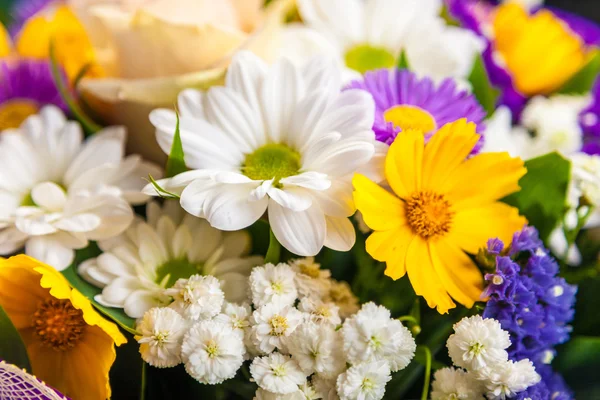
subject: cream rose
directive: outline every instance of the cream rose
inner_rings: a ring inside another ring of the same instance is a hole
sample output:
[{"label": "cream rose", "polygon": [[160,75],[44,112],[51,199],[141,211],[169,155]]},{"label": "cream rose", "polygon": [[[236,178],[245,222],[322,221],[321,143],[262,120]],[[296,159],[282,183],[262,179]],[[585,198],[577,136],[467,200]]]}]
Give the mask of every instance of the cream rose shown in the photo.
[{"label": "cream rose", "polygon": [[126,125],[130,131],[128,151],[138,153],[153,161],[162,162],[166,157],[156,144],[153,128],[147,119],[151,109],[174,106],[179,91],[185,88],[206,88],[221,81],[231,57],[237,50],[248,49],[267,60],[272,60],[280,47],[278,34],[291,1],[285,0],[275,1],[266,9],[261,9],[263,0],[67,0],[69,4],[83,23],[96,52],[97,60],[108,76],[104,78],[86,78],[80,84],[79,89],[84,99],[105,123]]}]

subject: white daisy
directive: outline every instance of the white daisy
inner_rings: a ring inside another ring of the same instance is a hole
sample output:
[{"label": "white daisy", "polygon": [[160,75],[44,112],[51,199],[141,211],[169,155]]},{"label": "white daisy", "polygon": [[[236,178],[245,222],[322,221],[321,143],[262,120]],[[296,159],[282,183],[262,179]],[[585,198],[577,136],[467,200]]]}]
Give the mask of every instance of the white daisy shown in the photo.
[{"label": "white daisy", "polygon": [[270,303],[261,307],[253,313],[252,340],[259,350],[264,353],[272,353],[276,348],[282,351],[286,351],[286,343],[285,339],[292,334],[292,333],[303,320],[303,314],[292,306],[275,303]]},{"label": "white daisy", "polygon": [[185,363],[186,371],[199,382],[207,384],[217,384],[234,377],[238,369],[242,366],[245,350],[243,342],[239,335],[234,334],[230,326],[217,321],[201,321],[192,326],[182,342],[182,357]]},{"label": "white daisy", "polygon": [[511,343],[508,332],[502,330],[500,323],[496,320],[491,318],[483,319],[481,316],[477,315],[472,317],[466,317],[454,325],[454,333],[449,338],[447,342],[448,351],[454,365],[465,368],[470,371],[475,371],[485,367],[492,367],[496,364],[506,362],[508,358],[508,354],[505,349],[509,347]]},{"label": "white daisy", "polygon": [[[370,94],[359,90],[340,91],[340,79],[333,64],[320,57],[301,68],[284,59],[270,66],[247,51],[235,55],[228,70],[225,87],[213,87],[205,94],[195,91],[185,91],[179,96],[180,130],[186,164],[192,170],[159,182],[166,190],[181,194],[181,205],[191,214],[205,218],[216,228],[224,230],[239,230],[253,224],[267,212],[270,225],[278,241],[291,252],[303,256],[316,255],[323,246],[342,251],[350,250],[355,240],[354,228],[348,218],[355,212],[350,179],[357,170],[364,167],[379,172],[377,179],[381,179],[381,157],[375,157],[375,138],[371,129],[374,117],[374,104]],[[170,110],[154,110],[149,117],[157,130],[157,141],[165,152],[170,152],[176,125],[176,114]],[[156,195],[154,188],[148,184],[145,191]],[[378,165],[370,165],[372,158]]]},{"label": "white daisy", "polygon": [[330,325],[320,325],[310,322],[300,325],[292,334],[287,341],[287,349],[292,356],[298,363],[301,369],[308,375],[317,373],[325,377],[336,377],[345,369],[346,363],[341,344],[341,335]]},{"label": "white daisy", "polygon": [[483,384],[485,388],[487,398],[491,400],[512,398],[518,393],[525,390],[529,387],[539,383],[541,379],[540,375],[536,372],[533,363],[528,359],[524,359],[517,362],[510,360],[499,363],[490,368],[485,368],[478,372],[478,378]]},{"label": "white daisy", "polygon": [[326,269],[321,269],[319,264],[314,262],[314,257],[312,257],[292,260],[290,265],[293,271],[296,273],[295,278],[296,285],[298,289],[299,297],[303,297],[322,298],[328,295],[331,285],[331,279],[330,281],[331,272]]},{"label": "white daisy", "polygon": [[298,306],[299,310],[305,313],[307,313],[311,321],[321,324],[321,323],[328,324],[334,327],[336,327],[342,323],[341,319],[339,315],[339,307],[331,302],[324,302],[318,299],[304,297],[300,302]]},{"label": "white daisy", "polygon": [[215,277],[211,276],[193,275],[187,279],[180,279],[170,288],[164,291],[165,294],[172,297],[173,301],[169,306],[186,318],[194,321],[201,320],[208,320],[220,313],[224,300],[224,294],[220,287],[220,282]]},{"label": "white daisy", "polygon": [[247,257],[250,246],[250,235],[245,231],[231,232],[222,232],[212,227],[205,221],[185,213],[176,201],[166,201],[162,208],[156,202],[150,202],[146,207],[147,222],[139,220],[135,222],[121,235],[109,240],[100,241],[99,245],[103,252],[100,256],[86,261],[80,265],[78,271],[87,281],[103,289],[102,294],[96,297],[97,301],[106,306],[123,308],[128,315],[135,318],[141,317],[146,310],[154,306],[169,304],[170,298],[163,293],[180,278],[187,278],[194,274],[213,275],[222,282],[222,288],[228,301],[236,302],[246,300],[249,274],[253,267],[263,263],[262,257]]},{"label": "white daisy", "polygon": [[267,356],[255,358],[250,367],[250,372],[253,378],[260,387],[269,392],[280,394],[288,394],[296,392],[299,388],[306,380],[307,375],[303,373],[296,362],[291,357],[275,352]]},{"label": "white daisy", "polygon": [[384,360],[388,362],[392,373],[405,368],[413,358],[416,348],[416,343],[410,332],[400,321],[390,318],[390,312],[384,307],[370,302],[365,304],[357,314],[345,320],[342,329],[344,348],[350,363],[357,363],[378,360]]},{"label": "white daisy", "polygon": [[269,264],[253,269],[250,275],[249,284],[252,295],[252,301],[255,306],[258,307],[271,302],[276,302],[286,305],[292,305],[295,301],[298,294],[295,282],[295,274],[289,265],[282,263],[277,265]]},{"label": "white daisy", "polygon": [[139,350],[143,360],[152,366],[160,368],[173,367],[181,363],[181,344],[184,336],[188,328],[187,322],[176,312],[169,308],[157,308],[150,309],[146,312],[141,320],[137,325],[137,330],[139,334],[136,339],[140,345]]},{"label": "white daisy", "polygon": [[382,399],[385,393],[385,386],[391,379],[390,369],[387,361],[372,361],[374,362],[363,363],[352,366],[344,373],[339,376],[337,380],[337,391],[341,400],[377,400]]},{"label": "white daisy", "polygon": [[[292,32],[286,32],[288,36],[296,39],[291,41],[293,50],[300,47],[336,55],[339,63],[346,66],[345,77],[348,79],[361,77],[359,73],[379,68],[396,67],[400,53],[404,50],[412,70],[435,79],[450,77],[465,78],[469,75],[475,55],[484,49],[485,43],[472,32],[463,28],[449,26],[439,17],[442,6],[442,0],[298,0],[298,8],[303,21],[312,30],[321,34],[323,38],[319,40],[298,28]],[[320,43],[318,46],[311,43]]]},{"label": "white daisy", "polygon": [[483,389],[480,383],[469,374],[463,370],[454,368],[443,368],[436,371],[434,374],[431,393],[431,400],[479,400],[483,398]]},{"label": "white daisy", "polygon": [[133,213],[128,203],[142,204],[148,197],[140,192],[147,174],[160,175],[160,169],[153,165],[142,161],[139,156],[124,157],[126,131],[120,127],[106,128],[84,141],[82,130],[77,122],[68,121],[59,109],[53,106],[46,106],[37,115],[31,116],[17,129],[5,130],[0,136],[0,254],[14,253],[24,246],[27,254],[62,270],[72,263],[75,249],[85,248],[90,240],[104,240],[119,234],[127,228],[133,219]]}]

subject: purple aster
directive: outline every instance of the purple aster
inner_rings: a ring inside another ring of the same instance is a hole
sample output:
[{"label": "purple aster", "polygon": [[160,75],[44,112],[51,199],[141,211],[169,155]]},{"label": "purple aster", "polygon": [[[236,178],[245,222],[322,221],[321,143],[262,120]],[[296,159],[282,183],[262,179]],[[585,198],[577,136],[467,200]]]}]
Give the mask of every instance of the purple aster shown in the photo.
[{"label": "purple aster", "polygon": [[595,84],[592,90],[592,100],[589,106],[580,113],[579,120],[580,125],[584,134],[584,142],[582,150],[589,154],[600,154],[600,79],[598,79]]},{"label": "purple aster", "polygon": [[54,83],[49,62],[45,60],[14,60],[0,61],[0,131],[7,128],[19,126],[23,119],[36,112],[44,105],[53,104],[67,111],[67,107],[60,95]]},{"label": "purple aster", "polygon": [[[517,361],[527,358],[531,360],[542,377],[542,381],[519,395],[517,399],[534,399],[560,398],[564,400],[571,399],[572,395],[560,377],[553,372],[549,364],[555,354],[555,346],[565,342],[569,339],[571,328],[568,324],[574,318],[574,309],[576,286],[567,284],[564,279],[558,276],[559,266],[543,246],[536,229],[532,227],[525,227],[522,231],[515,234],[510,248],[506,251],[510,256],[496,256],[496,272],[484,276],[488,284],[483,294],[489,298],[482,316],[498,320],[503,328],[509,332],[512,344],[508,349],[510,359]],[[498,241],[488,241],[488,252],[498,252]]]},{"label": "purple aster", "polygon": [[15,37],[28,19],[32,17],[54,1],[55,0],[20,0],[15,2],[10,11],[12,22],[9,29],[11,36]]},{"label": "purple aster", "polygon": [[[361,89],[367,91],[373,96],[376,106],[376,113],[373,129],[378,140],[387,144],[391,144],[401,129],[418,128],[431,135],[445,124],[465,118],[470,122],[474,122],[477,126],[477,130],[480,134],[484,129],[483,121],[486,115],[484,110],[474,96],[463,90],[459,90],[453,79],[446,79],[436,85],[430,78],[419,78],[411,71],[395,69],[382,69],[365,73],[363,80],[351,82],[347,89]],[[479,150],[482,139],[473,151]]]}]

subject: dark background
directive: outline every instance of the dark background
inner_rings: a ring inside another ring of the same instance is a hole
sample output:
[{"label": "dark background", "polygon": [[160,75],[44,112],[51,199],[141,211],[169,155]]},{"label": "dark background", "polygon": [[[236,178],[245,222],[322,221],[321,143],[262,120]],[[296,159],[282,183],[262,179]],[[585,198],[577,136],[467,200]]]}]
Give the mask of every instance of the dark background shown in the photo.
[{"label": "dark background", "polygon": [[600,0],[546,0],[545,4],[550,6],[554,6],[580,15],[590,19],[592,19],[599,23],[600,23]]}]

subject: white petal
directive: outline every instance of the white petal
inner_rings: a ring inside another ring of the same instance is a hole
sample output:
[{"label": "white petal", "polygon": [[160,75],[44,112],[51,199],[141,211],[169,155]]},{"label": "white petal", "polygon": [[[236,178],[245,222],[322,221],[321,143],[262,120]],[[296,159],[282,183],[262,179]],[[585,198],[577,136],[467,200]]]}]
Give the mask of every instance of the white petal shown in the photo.
[{"label": "white petal", "polygon": [[272,229],[278,241],[287,249],[296,255],[305,256],[314,256],[320,251],[324,244],[326,232],[326,223],[324,214],[318,206],[313,206],[304,211],[296,212],[281,206],[271,199],[268,206],[269,220]]},{"label": "white petal", "polygon": [[33,187],[31,194],[32,200],[39,206],[49,211],[61,211],[66,200],[66,195],[63,189],[55,183],[49,182],[43,182]]},{"label": "white petal", "polygon": [[343,47],[353,43],[360,43],[362,40],[364,7],[364,1],[360,0],[298,0],[297,4],[301,15],[306,24],[324,33],[328,33],[328,36],[339,39],[337,45]]},{"label": "white petal", "polygon": [[188,250],[193,246],[194,240],[191,235],[190,231],[187,226],[179,226],[174,235],[172,241],[172,248],[173,256],[178,259],[182,258],[186,255]]},{"label": "white petal", "polygon": [[27,234],[19,230],[14,227],[8,227],[0,230],[0,254],[5,255],[10,254],[15,252],[23,247],[28,236]]},{"label": "white petal", "polygon": [[[233,273],[226,273],[222,275],[218,275],[218,278],[221,282],[221,289],[224,293],[226,301],[232,303],[242,303],[248,300],[248,278],[249,272],[246,274],[237,273],[231,272]],[[253,266],[260,265],[257,264]]]},{"label": "white petal", "polygon": [[249,51],[239,51],[234,56],[227,72],[226,81],[226,86],[233,89],[242,96],[248,105],[252,108],[255,115],[261,115],[261,111],[259,99],[260,96],[259,91],[267,72],[267,66],[264,61]]},{"label": "white petal", "polygon": [[325,173],[331,176],[340,177],[356,172],[359,167],[361,167],[370,161],[375,152],[374,144],[366,141],[351,139],[345,139],[333,144],[327,149],[319,154],[306,154],[303,167],[304,168]]},{"label": "white petal", "polygon": [[325,246],[337,251],[349,251],[354,245],[356,237],[354,227],[348,218],[342,218],[330,217],[326,217],[327,227],[327,232],[325,242]]},{"label": "white petal", "polygon": [[312,198],[310,192],[306,189],[292,186],[283,190],[273,187],[269,188],[268,194],[272,200],[278,203],[283,207],[296,211],[303,211],[309,208],[312,204]]},{"label": "white petal", "polygon": [[204,263],[211,257],[221,242],[223,234],[222,232],[210,226],[208,221],[188,215],[185,219],[185,223],[189,228],[193,239],[195,243],[202,243],[202,246],[195,245],[188,248],[188,257],[189,261],[197,263]]},{"label": "white petal", "polygon": [[102,292],[102,296],[105,301],[111,304],[120,305],[118,306],[122,307],[127,298],[135,291],[141,289],[141,283],[138,279],[134,278],[117,278],[104,288]]},{"label": "white petal", "polygon": [[125,301],[124,306],[124,310],[127,315],[133,318],[141,318],[147,310],[154,307],[162,305],[160,300],[156,294],[145,290],[139,290],[132,293]]},{"label": "white petal", "polygon": [[256,201],[264,198],[269,190],[272,186],[274,179],[270,179],[270,180],[265,181],[259,186],[255,189],[250,192],[250,201]]},{"label": "white petal", "polygon": [[158,266],[168,261],[169,257],[166,246],[165,245],[157,233],[148,225],[144,223],[142,223],[137,226],[138,236],[140,239],[139,253],[144,264]]},{"label": "white petal", "polygon": [[325,191],[313,191],[312,194],[315,199],[319,204],[325,215],[335,217],[349,217],[356,211],[353,198],[353,190],[351,182],[348,180],[334,180],[332,184],[331,188]]},{"label": "white petal", "polygon": [[[17,228],[23,232],[34,236],[51,234],[58,231],[57,229],[52,223],[53,216],[46,214],[38,214],[25,217],[17,217],[15,224]],[[17,212],[25,208],[22,206]]]},{"label": "white petal", "polygon": [[297,186],[318,191],[326,190],[331,187],[331,182],[326,175],[318,172],[310,171],[296,175],[284,178],[280,180],[280,183],[284,185],[284,186],[289,185]]},{"label": "white petal", "polygon": [[378,141],[374,141],[375,148],[375,152],[372,158],[364,165],[359,168],[357,172],[362,174],[366,176],[375,182],[379,183],[385,181],[385,160],[387,153],[389,149],[389,145]]},{"label": "white petal", "polygon": [[194,89],[184,89],[178,96],[178,109],[181,115],[186,117],[190,117],[198,119],[203,119],[204,115],[202,101],[202,97],[203,95],[201,91]]},{"label": "white petal", "polygon": [[64,217],[60,219],[56,222],[54,224],[55,227],[62,230],[72,232],[89,232],[94,230],[98,228],[102,222],[101,218],[95,214],[87,213],[83,213],[68,217]]},{"label": "white petal", "polygon": [[374,141],[375,137],[372,128],[374,120],[375,103],[372,97],[368,92],[357,89],[352,89],[341,92],[335,101],[329,108],[321,120],[316,130],[318,133],[339,132],[343,137],[360,136],[369,135]]},{"label": "white petal", "polygon": [[73,249],[66,246],[62,242],[51,235],[47,235],[45,236],[39,236],[30,238],[26,243],[25,250],[26,254],[51,266],[60,271],[64,270],[73,262],[75,253]]},{"label": "white petal", "polygon": [[226,232],[223,237],[223,241],[222,245],[224,250],[223,253],[229,258],[237,258],[249,253],[251,246],[251,238],[250,234],[246,231],[237,231],[233,232]]}]

